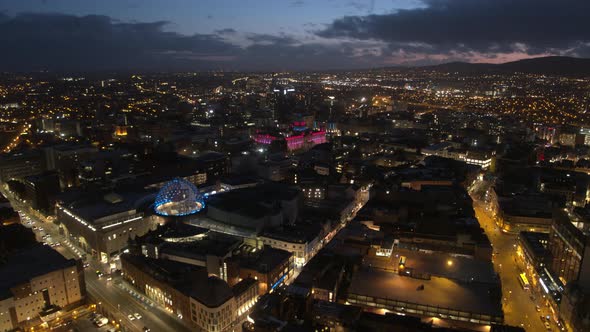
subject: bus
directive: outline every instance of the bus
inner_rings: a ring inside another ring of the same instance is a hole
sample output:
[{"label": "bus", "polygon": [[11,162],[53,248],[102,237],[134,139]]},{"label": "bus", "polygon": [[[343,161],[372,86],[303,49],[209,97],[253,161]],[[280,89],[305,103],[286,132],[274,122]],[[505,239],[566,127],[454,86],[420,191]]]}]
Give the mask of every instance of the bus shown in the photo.
[{"label": "bus", "polygon": [[525,273],[520,273],[518,279],[519,281],[524,290],[528,290],[530,286],[530,285]]},{"label": "bus", "polygon": [[405,267],[406,262],[406,258],[405,256],[401,256],[399,261],[399,265],[400,269],[404,269]]}]

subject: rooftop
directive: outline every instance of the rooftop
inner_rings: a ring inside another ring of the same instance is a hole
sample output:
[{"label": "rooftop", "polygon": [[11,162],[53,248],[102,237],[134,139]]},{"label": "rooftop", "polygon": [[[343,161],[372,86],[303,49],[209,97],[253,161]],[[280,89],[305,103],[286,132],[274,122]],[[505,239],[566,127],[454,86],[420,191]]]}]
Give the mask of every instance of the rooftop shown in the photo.
[{"label": "rooftop", "polygon": [[109,198],[115,197],[110,192],[103,195],[99,193],[91,193],[79,191],[75,191],[61,195],[59,199],[62,202],[61,205],[80,217],[90,222],[94,222],[99,219],[123,212],[140,209],[147,201],[151,201],[155,196],[155,191],[150,190],[135,192],[117,192],[116,196],[121,199],[113,200]]},{"label": "rooftop", "polygon": [[229,300],[234,296],[232,289],[224,280],[212,275],[205,280],[201,280],[198,285],[198,287],[193,287],[191,294],[191,297],[210,308],[218,307]]},{"label": "rooftop", "polygon": [[162,244],[159,251],[164,254],[165,253],[183,256],[184,257],[191,257],[197,259],[204,259],[208,255],[223,257],[229,254],[241,244],[242,240],[236,237],[215,232],[210,231],[204,236],[200,236],[194,240],[183,242],[172,242],[168,241]]},{"label": "rooftop", "polygon": [[549,234],[545,233],[535,232],[530,232],[524,231],[520,232],[519,236],[524,245],[531,251],[535,258],[542,259],[548,255],[548,251],[546,246],[541,242],[548,243],[549,239]]},{"label": "rooftop", "polygon": [[0,268],[0,297],[2,300],[12,296],[10,289],[23,283],[27,283],[33,278],[44,275],[51,272],[70,267],[77,266],[76,260],[64,258],[61,254],[46,245],[38,244],[26,249],[14,252],[6,258]]},{"label": "rooftop", "polygon": [[314,224],[308,225],[300,225],[296,224],[291,226],[284,226],[280,228],[274,228],[266,229],[259,235],[261,236],[278,240],[290,242],[301,243],[305,243],[310,242],[316,238],[319,234],[321,230],[321,225]]},{"label": "rooftop", "polygon": [[[354,275],[348,293],[353,294],[389,299],[411,303],[441,307],[460,311],[499,316],[503,316],[500,299],[495,300],[491,295],[492,289],[489,284],[475,283],[461,283],[445,278],[433,277],[429,280],[416,279],[401,276],[396,273],[371,269],[360,269]],[[423,285],[425,289],[419,290]]]},{"label": "rooftop", "polygon": [[262,273],[270,272],[288,260],[293,255],[289,252],[284,250],[273,248],[269,246],[265,246],[262,250],[256,251],[243,252],[239,257],[236,257],[242,267],[252,269]]}]

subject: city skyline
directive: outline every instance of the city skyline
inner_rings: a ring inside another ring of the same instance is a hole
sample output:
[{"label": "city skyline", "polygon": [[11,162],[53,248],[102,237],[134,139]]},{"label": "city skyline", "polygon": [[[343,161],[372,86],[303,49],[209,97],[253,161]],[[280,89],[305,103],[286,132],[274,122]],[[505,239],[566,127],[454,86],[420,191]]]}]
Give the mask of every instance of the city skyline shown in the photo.
[{"label": "city skyline", "polygon": [[0,0],[0,318],[0,332],[19,331],[89,332],[364,332],[368,331],[475,332],[590,332],[590,0],[251,0],[103,0]]}]

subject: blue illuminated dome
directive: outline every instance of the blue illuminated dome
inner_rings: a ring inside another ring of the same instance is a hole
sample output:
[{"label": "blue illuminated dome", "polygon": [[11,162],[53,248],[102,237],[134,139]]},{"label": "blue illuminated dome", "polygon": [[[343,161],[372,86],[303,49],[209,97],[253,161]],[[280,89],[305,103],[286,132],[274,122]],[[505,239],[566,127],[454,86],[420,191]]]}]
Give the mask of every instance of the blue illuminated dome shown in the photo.
[{"label": "blue illuminated dome", "polygon": [[196,187],[191,183],[185,180],[176,178],[166,183],[158,193],[155,200],[154,209],[157,214],[164,216],[182,216],[196,213],[203,209],[205,205],[203,198]]}]

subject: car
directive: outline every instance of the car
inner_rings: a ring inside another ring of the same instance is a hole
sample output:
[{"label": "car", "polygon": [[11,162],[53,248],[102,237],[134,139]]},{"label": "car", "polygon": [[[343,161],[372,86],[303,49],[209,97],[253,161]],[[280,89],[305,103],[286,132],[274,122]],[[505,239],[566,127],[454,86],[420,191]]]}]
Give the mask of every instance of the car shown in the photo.
[{"label": "car", "polygon": [[551,327],[549,323],[547,322],[545,322],[544,325],[547,330],[551,330]]},{"label": "car", "polygon": [[135,319],[135,317],[131,314],[130,314],[127,316],[129,320],[134,321]]},{"label": "car", "polygon": [[144,326],[143,328],[143,332],[151,332],[151,329],[147,327]]},{"label": "car", "polygon": [[541,307],[538,305],[536,305],[536,311],[539,312],[541,311]]},{"label": "car", "polygon": [[107,278],[107,281],[111,281],[112,279],[113,278],[109,275]]},{"label": "car", "polygon": [[101,327],[107,324],[108,324],[109,320],[105,317],[103,317],[95,323],[98,326],[96,327]]},{"label": "car", "polygon": [[134,312],[134,317],[139,320],[140,318],[141,320],[142,316],[140,314],[136,312],[135,314]]}]

